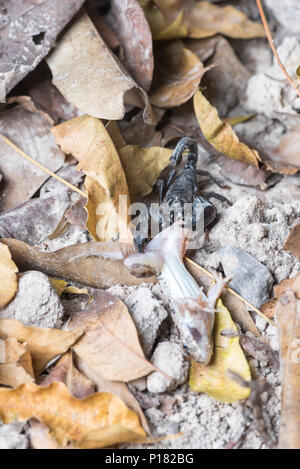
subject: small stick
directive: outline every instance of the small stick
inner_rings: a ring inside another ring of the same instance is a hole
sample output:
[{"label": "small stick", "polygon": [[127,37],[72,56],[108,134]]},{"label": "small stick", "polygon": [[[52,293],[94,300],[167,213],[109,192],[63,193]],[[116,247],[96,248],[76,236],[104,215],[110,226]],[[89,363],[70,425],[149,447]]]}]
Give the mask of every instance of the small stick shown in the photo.
[{"label": "small stick", "polygon": [[[232,289],[229,287],[227,287],[225,285],[225,289],[238,298],[247,305],[267,322],[270,324],[274,323],[258,309]],[[213,274],[187,257],[185,257],[185,260],[191,265],[201,271],[208,276],[214,280],[215,280],[215,278]]]},{"label": "small stick", "polygon": [[281,60],[279,56],[276,48],[274,44],[272,36],[262,5],[261,0],[256,0],[256,1],[262,21],[266,34],[269,43],[275,57],[279,65],[288,81],[297,93],[300,98],[300,92],[299,90],[288,73]]},{"label": "small stick", "polygon": [[57,175],[53,172],[42,165],[33,159],[2,134],[0,134],[0,136],[4,142],[12,148],[18,153],[25,158],[30,162],[63,184],[67,186],[72,190],[78,193],[82,196],[86,198],[88,197],[86,193],[82,191],[78,188],[62,178]]}]

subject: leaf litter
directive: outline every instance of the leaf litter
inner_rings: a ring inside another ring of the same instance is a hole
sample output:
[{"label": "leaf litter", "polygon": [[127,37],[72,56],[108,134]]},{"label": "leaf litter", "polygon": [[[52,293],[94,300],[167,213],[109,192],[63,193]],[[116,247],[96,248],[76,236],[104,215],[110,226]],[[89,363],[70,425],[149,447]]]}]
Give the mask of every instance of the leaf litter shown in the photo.
[{"label": "leaf litter", "polygon": [[[262,40],[260,49],[246,39],[271,37],[264,15],[262,27],[255,8],[243,8],[240,1],[226,6],[195,0],[113,1],[107,15],[91,0],[57,38],[57,47],[46,57],[52,76],[44,63],[36,67],[49,51],[55,37],[81,6],[80,2],[64,10],[49,44],[48,33],[40,28],[63,8],[45,1],[28,10],[27,3],[13,14],[26,23],[30,16],[38,27],[32,37],[35,61],[25,67],[6,69],[0,62],[1,98],[33,69],[1,109],[1,132],[11,140],[1,140],[3,158],[0,214],[2,261],[0,300],[4,315],[14,303],[13,297],[22,302],[24,275],[49,275],[48,286],[63,306],[65,316],[60,318],[59,329],[38,327],[38,315],[28,327],[27,309],[20,313],[21,322],[1,316],[0,357],[0,378],[12,390],[0,389],[0,399],[16,408],[21,419],[31,419],[31,443],[34,448],[95,448],[132,441],[145,441],[145,431],[159,438],[183,432],[174,443],[170,440],[156,441],[155,447],[274,447],[273,428],[278,435],[280,397],[277,352],[281,351],[283,374],[283,416],[279,446],[297,448],[298,413],[291,410],[297,402],[297,373],[293,361],[297,319],[294,308],[299,296],[298,228],[300,220],[297,153],[297,122],[283,114],[269,116],[261,95],[256,93],[257,109],[248,109],[250,85],[254,68],[242,54],[256,50],[255,65],[268,72],[259,51],[267,52],[267,42]],[[229,208],[217,200],[218,221],[206,231],[204,246],[191,255],[203,269],[186,261],[186,266],[205,293],[209,287],[210,277],[222,273],[218,249],[233,244],[265,265],[275,278],[274,294],[261,311],[230,290],[225,290],[215,312],[214,353],[208,364],[192,362],[190,380],[194,394],[181,379],[189,365],[189,351],[170,312],[175,308],[168,292],[162,291],[155,276],[137,279],[124,265],[124,258],[136,253],[126,217],[120,218],[119,195],[127,195],[127,202],[158,200],[153,188],[162,170],[168,167],[171,150],[182,136],[194,137],[201,145],[198,167],[228,181],[217,190],[234,204]],[[74,414],[83,419],[93,406],[104,409],[99,421],[89,419],[89,427],[74,428]],[[169,360],[171,372],[175,355],[183,368],[177,377],[163,377],[161,371]],[[173,390],[150,396],[149,391],[158,383],[171,382]],[[279,348],[274,323],[265,318],[275,313],[280,323],[281,343]],[[52,419],[51,409],[66,402],[62,419]],[[109,426],[103,416],[108,408],[116,414],[115,426]],[[23,159],[24,152],[43,165],[37,170]],[[13,25],[6,10],[2,14],[5,34]],[[110,208],[104,216],[96,209],[101,202],[109,202]],[[54,135],[65,156],[55,144],[49,128],[55,120]],[[31,401],[32,406],[21,406],[20,395]],[[12,418],[0,404],[4,422]],[[287,76],[284,53],[280,71]],[[45,387],[33,383],[34,378],[44,379]],[[27,28],[19,52],[26,48]],[[288,315],[291,321],[287,331],[283,328]],[[144,337],[151,338],[152,355]],[[48,182],[43,167],[53,176]],[[15,45],[11,43],[7,49],[8,56]],[[109,235],[103,235],[103,224]],[[49,18],[41,17],[48,10]]]}]

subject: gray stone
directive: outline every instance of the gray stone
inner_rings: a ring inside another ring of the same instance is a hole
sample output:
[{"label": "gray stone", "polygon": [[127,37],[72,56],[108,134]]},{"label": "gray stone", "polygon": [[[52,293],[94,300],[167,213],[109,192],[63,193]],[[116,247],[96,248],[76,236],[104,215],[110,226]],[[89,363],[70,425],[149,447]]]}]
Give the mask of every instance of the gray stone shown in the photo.
[{"label": "gray stone", "polygon": [[160,343],[156,348],[150,361],[160,370],[165,373],[168,377],[159,372],[154,372],[147,377],[147,388],[149,392],[156,393],[161,393],[174,390],[180,385],[184,383],[187,379],[189,366],[181,348],[178,344],[166,341]]},{"label": "gray stone", "polygon": [[300,35],[300,24],[299,20],[300,14],[300,2],[293,0],[282,0],[278,1],[272,0],[266,0],[266,5],[272,12],[278,21],[284,28],[288,30],[289,34],[295,34]]},{"label": "gray stone", "polygon": [[126,298],[125,302],[128,307],[137,328],[141,344],[146,357],[149,357],[151,354],[162,323],[166,319],[168,314],[161,301],[156,298],[148,288],[144,287],[140,287],[134,291]]},{"label": "gray stone", "polygon": [[27,437],[23,434],[21,432],[23,429],[24,424],[14,423],[7,425],[0,425],[0,450],[9,449],[27,449],[29,445]]},{"label": "gray stone", "polygon": [[18,286],[18,291],[15,297],[6,308],[0,311],[0,319],[16,319],[26,326],[34,326],[48,328],[58,328],[62,326],[63,322],[64,310],[59,297],[53,288],[48,277],[41,272],[29,271],[19,275]]},{"label": "gray stone", "polygon": [[253,257],[243,251],[231,246],[225,246],[218,251],[225,275],[232,279],[230,286],[244,298],[258,308],[269,299],[274,280],[268,268],[262,264]]}]

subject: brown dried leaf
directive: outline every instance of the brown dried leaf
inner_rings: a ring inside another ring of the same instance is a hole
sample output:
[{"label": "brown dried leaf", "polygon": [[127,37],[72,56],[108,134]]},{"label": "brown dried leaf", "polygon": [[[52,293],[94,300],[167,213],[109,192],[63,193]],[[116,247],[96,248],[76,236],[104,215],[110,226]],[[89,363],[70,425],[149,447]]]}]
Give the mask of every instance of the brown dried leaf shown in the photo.
[{"label": "brown dried leaf", "polygon": [[279,361],[276,354],[270,347],[267,343],[263,341],[256,338],[250,337],[246,335],[240,334],[240,342],[242,347],[248,354],[254,358],[259,361],[265,361],[271,364],[275,369],[279,369]]},{"label": "brown dried leaf", "polygon": [[185,18],[183,9],[174,12],[168,8],[171,5],[160,4],[158,9],[157,3],[150,0],[137,0],[143,9],[151,29],[153,38],[155,40],[168,40],[186,37],[188,33],[187,25],[185,23]]},{"label": "brown dried leaf", "polygon": [[122,62],[137,84],[146,91],[148,91],[152,81],[154,66],[154,62],[152,44],[152,37],[150,28],[142,9],[136,0],[112,0],[110,13],[106,17],[110,26],[118,38],[122,47]]},{"label": "brown dried leaf", "polygon": [[128,241],[128,219],[127,212],[120,211],[119,196],[127,197],[125,209],[129,207],[130,203],[128,188],[126,179],[118,153],[103,123],[98,119],[88,116],[82,116],[54,127],[52,131],[57,142],[66,154],[71,153],[79,162],[77,169],[83,171],[87,176],[85,182],[85,188],[88,195],[87,209],[88,215],[87,227],[90,233],[96,241],[107,241],[118,236],[121,241]]},{"label": "brown dried leaf", "polygon": [[9,338],[14,338],[22,343],[26,342],[31,355],[35,374],[38,375],[42,372],[50,361],[54,358],[64,353],[76,342],[83,332],[79,330],[71,332],[55,329],[51,329],[32,327],[24,327],[19,321],[10,319],[0,319],[0,334],[7,336]]},{"label": "brown dried leaf", "polygon": [[300,449],[300,432],[299,434],[300,404],[299,392],[300,384],[299,349],[300,325],[300,301],[292,291],[288,291],[278,300],[275,314],[279,326],[281,345],[280,343],[282,378],[283,383],[282,396],[282,410],[279,446],[282,449]]},{"label": "brown dried leaf", "polygon": [[219,118],[217,110],[213,107],[199,90],[194,97],[194,103],[195,111],[201,130],[208,141],[220,152],[229,157],[258,167],[261,159],[257,151],[251,149],[246,145],[240,141],[230,125],[224,122]]},{"label": "brown dried leaf", "polygon": [[300,137],[300,126],[298,123],[293,129],[285,134],[282,138],[277,148],[273,151],[275,155],[279,157],[281,162],[292,165],[293,166],[297,166],[300,170],[300,155],[299,151]]},{"label": "brown dried leaf", "polygon": [[[1,113],[0,126],[0,133],[2,133],[38,162],[54,172],[58,170],[64,163],[64,155],[57,146],[53,137],[50,131],[50,124],[44,117],[35,112],[31,112],[23,107],[17,107]],[[46,173],[38,169],[21,156],[0,138],[0,170],[3,175],[3,188],[0,200],[0,210],[5,211],[14,208],[32,197],[35,193],[49,177]]]},{"label": "brown dried leaf", "polygon": [[195,93],[198,88],[201,79],[206,70],[202,63],[194,53],[185,47],[181,41],[174,41],[160,44],[156,49],[156,57],[155,74],[150,99],[153,105],[163,108],[168,108],[177,107],[189,100]]},{"label": "brown dried leaf", "polygon": [[294,292],[300,300],[300,275],[289,279],[284,280],[279,284],[274,286],[274,297],[267,302],[261,307],[261,311],[269,318],[274,318],[276,308],[278,299],[283,295],[290,290],[294,291]]},{"label": "brown dried leaf", "polygon": [[298,224],[294,226],[285,242],[284,247],[285,250],[289,251],[296,257],[300,260],[300,223],[298,223]]},{"label": "brown dried leaf", "polygon": [[147,94],[136,84],[106,45],[86,13],[83,13],[62,36],[55,49],[46,60],[53,74],[53,82],[65,98],[74,105],[83,113],[99,118],[116,120],[124,118],[125,111],[124,98],[131,104],[145,108],[144,117],[146,122],[153,123],[154,118]]},{"label": "brown dried leaf", "polygon": [[223,7],[216,6],[207,1],[196,2],[193,0],[184,1],[180,0],[176,3],[181,3],[186,4],[185,12],[186,14],[186,20],[188,27],[188,36],[192,38],[206,38],[214,35],[220,33],[229,37],[234,38],[247,39],[261,37],[265,37],[265,32],[263,26],[259,23],[249,20],[245,14],[231,5]]},{"label": "brown dried leaf", "polygon": [[69,120],[78,116],[78,110],[64,98],[52,82],[52,77],[50,71],[45,62],[42,62],[35,70],[28,75],[24,81],[24,85],[28,93],[36,105],[49,115],[51,116],[55,123],[59,123],[62,120]]},{"label": "brown dried leaf", "polygon": [[75,397],[79,399],[83,399],[94,393],[96,389],[94,383],[80,372],[75,366],[73,360],[73,355],[70,351],[62,357],[51,371],[49,375],[42,381],[41,386],[46,387],[55,382],[60,382],[64,383],[67,387],[70,393]]},{"label": "brown dried leaf", "polygon": [[220,156],[217,161],[217,164],[221,167],[222,175],[226,177],[229,181],[235,184],[249,186],[258,188],[265,191],[268,187],[267,180],[271,173],[262,169],[256,167],[224,156]]},{"label": "brown dried leaf", "polygon": [[61,445],[66,446],[71,442],[76,448],[87,449],[93,449],[115,445],[119,443],[145,440],[145,433],[141,427],[137,416],[133,411],[129,410],[123,402],[118,397],[108,393],[100,393],[91,395],[82,401],[72,397],[63,383],[54,383],[46,388],[40,387],[33,384],[26,384],[14,390],[0,389],[0,415],[3,423],[9,423],[16,419],[23,422],[33,417],[48,426],[51,433]]},{"label": "brown dried leaf", "polygon": [[[124,147],[125,144],[132,145],[139,145],[145,147],[160,146],[161,142],[162,136],[161,132],[156,129],[156,126],[151,126],[144,123],[143,119],[142,112],[140,112],[132,118],[129,122],[125,120],[119,122],[118,126],[125,142]],[[155,108],[153,110],[157,121],[161,120],[165,113],[165,110],[153,107]],[[112,136],[115,145],[116,143]]]},{"label": "brown dried leaf", "polygon": [[47,55],[55,43],[55,39],[62,30],[84,3],[84,0],[75,0],[71,2],[62,2],[59,0],[24,0],[21,2],[17,0],[11,0],[9,1],[1,2],[1,21],[0,70],[0,102],[5,102],[5,96],[15,86]]},{"label": "brown dried leaf", "polygon": [[1,243],[0,244],[0,309],[3,309],[14,297],[17,291],[18,287],[17,275],[18,269],[12,259],[10,251],[8,247]]},{"label": "brown dried leaf", "polygon": [[30,351],[26,343],[22,344],[14,338],[3,339],[5,340],[0,339],[0,385],[5,386],[16,387],[25,383],[29,383],[34,381],[34,375]]},{"label": "brown dried leaf", "polygon": [[[11,239],[3,239],[2,242],[9,246],[14,260],[19,267],[21,271],[34,270],[43,272],[50,276],[79,283],[79,284],[96,288],[108,288],[114,285],[139,285],[144,282],[152,283],[156,282],[156,277],[144,278],[143,279],[134,277],[124,265],[122,258],[121,245],[118,243],[85,243],[67,247],[58,251],[46,253],[33,248],[26,244],[20,241]],[[111,259],[115,256],[115,260]]]},{"label": "brown dried leaf", "polygon": [[130,189],[130,197],[134,200],[138,197],[147,195],[152,192],[155,183],[162,170],[170,163],[170,157],[173,151],[166,148],[158,147],[143,148],[136,145],[129,145],[119,149],[120,158],[126,175],[128,186]]},{"label": "brown dried leaf", "polygon": [[87,366],[101,375],[106,380],[127,382],[146,375],[155,370],[155,368],[151,363],[147,361],[140,345],[136,328],[126,306],[121,301],[105,291],[93,290],[93,299],[85,309],[84,313],[80,313],[74,314],[71,321],[70,328],[73,330],[84,328],[85,334],[73,348],[75,352]]},{"label": "brown dried leaf", "polygon": [[114,381],[109,381],[102,378],[97,370],[93,370],[88,367],[86,363],[77,357],[76,362],[77,368],[90,380],[95,384],[97,392],[108,392],[113,394],[119,397],[125,404],[128,407],[132,410],[139,416],[142,426],[148,435],[152,433],[151,432],[145,416],[137,400],[131,392],[126,384],[122,382]]}]

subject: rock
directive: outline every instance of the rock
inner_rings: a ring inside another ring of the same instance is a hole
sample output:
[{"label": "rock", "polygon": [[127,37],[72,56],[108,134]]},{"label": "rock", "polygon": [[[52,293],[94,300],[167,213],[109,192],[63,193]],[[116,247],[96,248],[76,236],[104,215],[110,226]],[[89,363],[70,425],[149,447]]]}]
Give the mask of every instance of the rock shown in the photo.
[{"label": "rock", "polygon": [[18,449],[23,450],[28,448],[28,441],[27,437],[23,434],[21,434],[22,428],[23,430],[23,425],[18,423],[14,423],[7,425],[0,425],[0,450],[9,449]]},{"label": "rock", "polygon": [[[290,86],[288,86],[283,74],[275,58],[274,57],[273,64],[265,73],[261,73],[252,76],[248,82],[245,105],[246,109],[251,112],[262,113],[269,116],[276,112],[283,112],[296,114],[300,106],[300,101],[295,90]],[[298,39],[293,37],[286,37],[278,48],[278,53],[286,69],[294,81],[297,78],[296,71],[299,65],[300,47],[300,43]]]},{"label": "rock", "polygon": [[266,5],[272,12],[278,21],[282,26],[288,30],[289,34],[300,34],[300,25],[299,21],[300,13],[300,6],[299,2],[295,2],[295,0],[282,0],[278,1],[270,0],[266,0]]},{"label": "rock", "polygon": [[244,298],[258,308],[268,300],[270,296],[270,292],[274,282],[274,280],[268,268],[259,262],[253,257],[243,251],[231,246],[226,246],[218,250],[220,258],[226,277],[233,278],[229,285]]},{"label": "rock", "polygon": [[158,372],[154,372],[147,377],[147,388],[149,392],[156,393],[161,393],[174,390],[178,386],[184,383],[187,379],[189,366],[187,361],[185,360],[183,352],[180,346],[177,344],[165,341],[160,343],[156,348],[150,361],[159,369],[168,375],[171,379]]},{"label": "rock", "polygon": [[18,291],[15,297],[9,305],[4,309],[0,311],[0,319],[16,319],[26,326],[34,326],[48,328],[58,328],[62,326],[63,322],[64,310],[59,297],[53,288],[50,281],[47,276],[40,272],[33,271],[29,271],[19,275],[18,287]]},{"label": "rock", "polygon": [[144,287],[140,287],[134,291],[126,298],[125,302],[129,309],[137,328],[142,347],[146,357],[150,356],[162,322],[166,319],[168,314],[161,301],[156,298],[148,288]]}]

